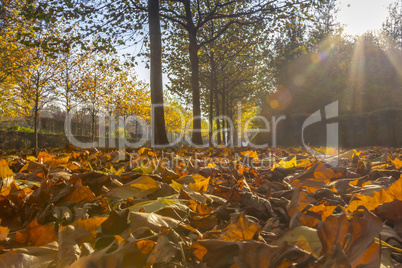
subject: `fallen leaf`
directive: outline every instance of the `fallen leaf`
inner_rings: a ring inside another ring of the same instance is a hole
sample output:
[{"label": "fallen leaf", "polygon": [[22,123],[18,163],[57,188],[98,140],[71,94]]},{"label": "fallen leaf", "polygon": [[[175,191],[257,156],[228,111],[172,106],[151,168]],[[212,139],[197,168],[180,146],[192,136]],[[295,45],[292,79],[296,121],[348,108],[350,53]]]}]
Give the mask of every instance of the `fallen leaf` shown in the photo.
[{"label": "fallen leaf", "polygon": [[358,258],[362,257],[365,261],[370,260],[364,257],[367,251],[371,252],[372,248],[370,248],[376,236],[378,235],[382,228],[383,224],[381,220],[362,206],[360,210],[355,213],[351,221],[348,220],[345,214],[343,214],[336,216],[329,216],[324,222],[320,222],[318,225],[317,232],[322,244],[322,249],[321,256],[330,253],[335,245],[338,244],[343,248],[348,259],[353,264]]},{"label": "fallen leaf", "polygon": [[53,242],[46,245],[39,247],[31,247],[19,248],[8,250],[4,254],[0,255],[0,267],[27,267],[38,268],[45,267],[51,263],[57,256],[58,246],[57,242]]},{"label": "fallen leaf", "polygon": [[176,257],[177,257],[179,250],[179,246],[175,243],[172,242],[166,234],[162,234],[164,235],[160,235],[156,243],[156,245],[153,249],[149,256],[147,261],[147,265],[152,265],[158,263],[168,264],[169,263]]},{"label": "fallen leaf", "polygon": [[255,223],[251,221],[246,217],[244,212],[240,213],[237,213],[231,214],[231,219],[230,224],[228,228],[220,237],[221,240],[226,240],[239,241],[248,240],[252,239],[261,228],[261,226],[257,223]]},{"label": "fallen leaf", "polygon": [[305,226],[298,226],[293,228],[288,231],[274,242],[275,245],[279,245],[283,243],[288,243],[313,254],[315,256],[319,256],[321,252],[322,248],[321,242],[315,229]]},{"label": "fallen leaf", "polygon": [[373,190],[373,196],[370,196],[357,193],[347,207],[347,212],[353,212],[360,206],[365,206],[368,210],[372,211],[373,210],[382,204],[391,202],[395,200],[402,200],[402,174],[401,178],[395,182],[387,189],[383,189],[379,192]]},{"label": "fallen leaf", "polygon": [[55,223],[50,223],[43,225],[38,225],[37,219],[34,219],[25,229],[23,232],[17,232],[15,236],[15,240],[20,243],[24,244],[29,243],[34,246],[42,246],[49,243],[57,240],[58,239],[57,235],[55,231]]}]

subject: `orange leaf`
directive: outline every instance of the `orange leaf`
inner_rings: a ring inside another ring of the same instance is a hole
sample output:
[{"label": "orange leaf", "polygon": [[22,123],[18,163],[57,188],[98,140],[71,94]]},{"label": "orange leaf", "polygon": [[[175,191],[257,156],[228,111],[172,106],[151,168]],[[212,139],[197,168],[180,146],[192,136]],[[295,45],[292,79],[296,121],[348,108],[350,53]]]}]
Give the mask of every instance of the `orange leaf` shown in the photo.
[{"label": "orange leaf", "polygon": [[252,239],[257,232],[261,229],[261,226],[251,221],[246,217],[244,212],[240,213],[237,213],[231,214],[231,222],[228,229],[221,235],[220,239],[222,240],[226,240],[239,241],[248,240]]},{"label": "orange leaf", "polygon": [[[82,243],[87,242],[91,243],[95,241],[96,235],[96,231],[107,218],[108,217],[98,217],[94,218],[86,219],[81,219],[81,218],[77,220],[71,224],[75,228],[75,232],[76,240],[78,240]],[[60,231],[66,228],[65,226],[61,226]]]},{"label": "orange leaf", "polygon": [[155,245],[155,242],[151,240],[143,240],[136,242],[137,246],[141,253],[145,255],[150,253],[153,249]]},{"label": "orange leaf", "polygon": [[17,232],[15,236],[15,240],[20,243],[24,244],[26,243],[30,243],[34,246],[41,246],[57,240],[58,237],[55,231],[55,227],[54,223],[49,223],[45,225],[39,225],[35,218],[26,228],[23,232]]},{"label": "orange leaf", "polygon": [[37,157],[37,158],[40,164],[41,163],[47,163],[52,161],[55,157],[54,155],[50,155],[49,153],[42,151],[41,153],[40,151]]},{"label": "orange leaf", "polygon": [[308,210],[316,213],[320,215],[322,221],[325,221],[328,216],[332,215],[334,210],[335,210],[337,206],[326,206],[323,204],[321,204],[317,206],[314,206],[308,209]]},{"label": "orange leaf", "polygon": [[353,212],[360,206],[365,206],[369,211],[373,210],[383,203],[387,203],[391,202],[396,199],[402,201],[402,174],[401,178],[395,182],[387,189],[382,189],[381,192],[373,191],[373,196],[364,195],[359,193],[355,194],[354,197],[347,207],[348,212]]},{"label": "orange leaf", "polygon": [[401,160],[397,158],[393,159],[395,160],[391,160],[391,161],[394,165],[396,169],[401,169],[402,167],[402,160]]},{"label": "orange leaf", "polygon": [[89,188],[88,186],[82,186],[77,188],[73,191],[73,192],[64,198],[63,197],[63,202],[72,201],[78,203],[85,203],[97,200],[94,194]]},{"label": "orange leaf", "polygon": [[50,166],[53,167],[59,167],[57,166],[67,167],[68,163],[68,162],[70,158],[69,156],[66,157],[57,159],[53,159],[50,163]]},{"label": "orange leaf", "polygon": [[9,232],[9,228],[5,227],[1,227],[0,225],[0,241],[3,240],[5,240],[7,237]]}]

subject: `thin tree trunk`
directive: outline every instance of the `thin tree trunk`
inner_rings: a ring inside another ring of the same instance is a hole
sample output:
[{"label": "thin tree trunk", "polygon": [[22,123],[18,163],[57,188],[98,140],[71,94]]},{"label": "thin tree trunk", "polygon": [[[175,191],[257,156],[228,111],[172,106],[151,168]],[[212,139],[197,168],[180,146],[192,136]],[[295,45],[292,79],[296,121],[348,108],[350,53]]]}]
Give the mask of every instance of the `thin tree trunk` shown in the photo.
[{"label": "thin tree trunk", "polygon": [[34,136],[35,134],[34,143],[35,149],[38,149],[39,145],[38,147],[38,99],[36,95],[35,105],[34,118]]},{"label": "thin tree trunk", "polygon": [[162,54],[161,35],[159,13],[159,0],[148,0],[149,29],[150,39],[150,80],[152,111],[152,134],[151,138],[152,140],[151,144],[156,145],[167,145],[169,144],[166,133],[165,125],[163,101],[162,65]]},{"label": "thin tree trunk", "polygon": [[75,135],[79,135],[83,133],[79,132],[80,130],[80,128],[79,119],[78,108],[76,111],[76,130]]},{"label": "thin tree trunk", "polygon": [[[215,66],[214,51],[215,45],[214,47],[214,42],[215,41],[211,42],[211,49],[210,66],[211,70],[210,93],[209,114],[209,146],[213,147],[212,146],[213,134],[213,96],[215,89],[216,91],[215,76]],[[211,24],[211,38],[213,37],[214,31],[214,22],[212,19]],[[210,8],[209,2],[207,2],[208,4],[208,8]]]},{"label": "thin tree trunk", "polygon": [[191,87],[192,91],[193,111],[193,125],[192,140],[193,144],[199,145],[203,144],[200,129],[201,131],[201,116],[200,99],[199,76],[199,62],[198,53],[199,47],[197,41],[197,29],[193,21],[193,14],[190,0],[182,0],[181,2],[183,3],[185,11],[185,17],[187,24],[186,30],[188,31],[189,37],[189,52],[191,67]]},{"label": "thin tree trunk", "polygon": [[[230,126],[229,121],[230,120],[226,119],[226,143],[229,143],[230,141]],[[231,118],[229,116],[229,94],[226,94],[226,109],[225,114],[227,118]]]},{"label": "thin tree trunk", "polygon": [[91,130],[92,139],[92,143],[94,143],[95,137],[95,113],[93,110],[92,115]]},{"label": "thin tree trunk", "polygon": [[198,48],[196,34],[195,30],[194,32],[189,32],[189,48],[191,67],[191,83],[192,91],[193,113],[193,123],[192,142],[197,145],[203,145],[200,129],[201,131],[201,115],[200,100],[199,77],[199,69]]},{"label": "thin tree trunk", "polygon": [[[215,88],[215,103],[216,115],[219,116],[221,115],[220,110],[220,108],[218,94],[217,88]],[[220,120],[218,119],[216,120],[217,128],[217,140],[218,144],[221,144],[222,142],[222,138],[221,131],[220,133],[221,127]],[[216,79],[214,79],[215,81],[216,83]],[[215,76],[214,78],[216,78]]]},{"label": "thin tree trunk", "polygon": [[[225,95],[225,85],[223,85],[222,98],[222,115],[225,116],[226,109],[226,105],[225,100],[226,100]],[[222,132],[222,141],[226,146],[226,121],[224,118],[222,121],[223,134]]]},{"label": "thin tree trunk", "polygon": [[210,61],[211,67],[211,72],[210,91],[209,110],[209,146],[212,146],[212,142],[213,136],[212,137],[213,123],[213,97],[215,86],[214,74],[215,70],[214,53],[215,52],[211,52],[211,57]]},{"label": "thin tree trunk", "polygon": [[[232,102],[228,100],[227,111],[227,115],[230,119],[232,123],[231,125],[229,121],[228,123],[229,127],[228,133],[228,137],[230,144],[231,147],[234,146],[233,141],[234,143],[234,139],[232,139],[232,135],[234,134],[234,129],[231,128],[232,125],[233,124],[233,128],[234,127],[232,111],[233,111],[232,106]],[[229,99],[229,95],[227,98]],[[228,108],[230,107],[231,109]]]},{"label": "thin tree trunk", "polygon": [[36,150],[39,148],[38,143],[38,118],[39,100],[39,77],[36,82],[35,102],[34,119],[34,146]]},{"label": "thin tree trunk", "polygon": [[[66,74],[66,96],[65,94],[66,100],[66,109],[67,115],[69,114],[71,109],[70,104],[69,94],[70,90],[69,83],[69,70],[67,66],[66,65],[66,70],[65,68]],[[70,127],[71,127],[68,133],[67,132],[68,138],[68,140],[71,140],[72,132],[72,128],[70,123]]]}]

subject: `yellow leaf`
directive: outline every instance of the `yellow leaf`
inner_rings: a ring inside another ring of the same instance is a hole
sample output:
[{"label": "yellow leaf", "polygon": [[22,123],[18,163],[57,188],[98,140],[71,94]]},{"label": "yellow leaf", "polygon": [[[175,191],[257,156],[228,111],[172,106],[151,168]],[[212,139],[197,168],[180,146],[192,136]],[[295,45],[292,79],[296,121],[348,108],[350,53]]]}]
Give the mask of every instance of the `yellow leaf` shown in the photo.
[{"label": "yellow leaf", "polygon": [[37,158],[33,156],[28,156],[27,159],[29,161],[37,161]]},{"label": "yellow leaf", "polygon": [[241,155],[246,156],[250,158],[253,158],[256,162],[259,158],[258,157],[258,153],[255,151],[250,151],[252,150],[248,151],[241,152]]},{"label": "yellow leaf", "polygon": [[273,167],[273,169],[277,167],[287,168],[286,169],[292,168],[297,166],[296,156],[295,155],[292,159],[287,161],[283,159],[278,163],[275,163]]},{"label": "yellow leaf", "polygon": [[284,242],[287,242],[289,244],[294,245],[306,251],[312,253],[315,257],[319,256],[322,249],[322,245],[317,233],[317,230],[306,226],[298,226],[288,231],[282,236],[274,242],[276,245],[280,245]]},{"label": "yellow leaf", "polygon": [[215,168],[217,165],[213,163],[209,163],[206,167],[207,168]]},{"label": "yellow leaf", "polygon": [[[190,189],[195,192],[203,192],[207,191],[209,184],[210,178],[205,179],[205,178],[202,180],[197,180],[196,178],[194,183],[190,183],[189,186]],[[203,177],[200,175],[199,175],[199,176]]]},{"label": "yellow leaf", "polygon": [[307,167],[313,163],[309,160],[311,159],[305,158],[307,159],[302,159],[298,161],[297,166],[298,167]]},{"label": "yellow leaf", "polygon": [[4,180],[4,179],[12,177],[14,177],[14,173],[13,172],[9,167],[8,165],[8,161],[3,159],[4,160],[0,160],[0,178]]},{"label": "yellow leaf", "polygon": [[134,187],[141,190],[141,191],[145,191],[157,188],[159,188],[159,186],[157,182],[155,180],[148,176],[141,176],[141,177],[135,180],[134,183],[130,184],[131,187]]},{"label": "yellow leaf", "polygon": [[180,191],[184,188],[183,187],[180,183],[178,183],[175,181],[173,179],[170,185],[175,189],[178,191]]},{"label": "yellow leaf", "polygon": [[348,151],[344,153],[338,155],[339,158],[345,158],[351,161],[353,158],[356,153],[357,155],[357,151],[355,150],[352,150]]},{"label": "yellow leaf", "polygon": [[144,164],[142,164],[139,166],[139,170],[142,174],[147,175],[152,174],[154,170],[154,169],[151,163],[148,163],[148,165]]},{"label": "yellow leaf", "polygon": [[124,166],[118,170],[115,174],[115,175],[120,176],[121,176],[124,171],[125,171],[125,167]]},{"label": "yellow leaf", "polygon": [[146,155],[151,149],[144,147],[142,149],[141,147],[138,151],[138,154],[141,155]]}]

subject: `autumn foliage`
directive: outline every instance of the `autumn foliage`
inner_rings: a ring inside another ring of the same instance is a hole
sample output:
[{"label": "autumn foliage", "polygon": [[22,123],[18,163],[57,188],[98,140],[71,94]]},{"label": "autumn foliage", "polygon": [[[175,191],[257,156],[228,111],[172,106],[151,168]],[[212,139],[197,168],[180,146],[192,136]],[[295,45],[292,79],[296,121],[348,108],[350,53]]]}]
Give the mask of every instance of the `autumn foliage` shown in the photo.
[{"label": "autumn foliage", "polygon": [[[340,152],[337,167],[327,164],[334,158],[330,156],[324,162],[314,158],[299,148],[278,149],[227,148],[215,149],[166,149],[162,151],[145,148],[124,153],[113,150],[80,150],[67,147],[61,150],[40,151],[38,155],[30,155],[30,151],[7,151],[0,154],[0,175],[2,179],[0,201],[0,267],[255,267],[369,267],[390,267],[402,262],[402,155],[400,150],[380,148],[380,147]],[[337,153],[335,149],[321,149],[329,155]]]}]

